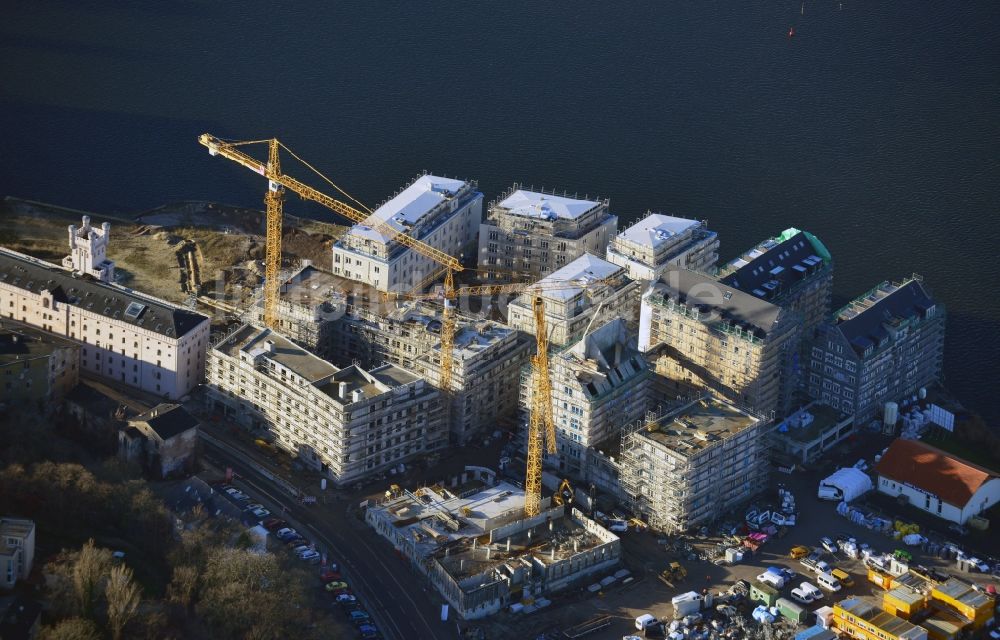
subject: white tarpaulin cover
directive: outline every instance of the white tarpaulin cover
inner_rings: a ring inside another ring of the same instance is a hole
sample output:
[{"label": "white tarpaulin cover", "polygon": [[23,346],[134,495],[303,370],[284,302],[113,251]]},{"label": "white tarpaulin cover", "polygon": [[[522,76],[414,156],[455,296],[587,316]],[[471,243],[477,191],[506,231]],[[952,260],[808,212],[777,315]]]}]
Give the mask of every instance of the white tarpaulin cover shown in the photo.
[{"label": "white tarpaulin cover", "polygon": [[849,502],[869,491],[873,488],[871,478],[864,472],[852,467],[839,469],[819,484],[839,488],[843,494],[843,501]]}]

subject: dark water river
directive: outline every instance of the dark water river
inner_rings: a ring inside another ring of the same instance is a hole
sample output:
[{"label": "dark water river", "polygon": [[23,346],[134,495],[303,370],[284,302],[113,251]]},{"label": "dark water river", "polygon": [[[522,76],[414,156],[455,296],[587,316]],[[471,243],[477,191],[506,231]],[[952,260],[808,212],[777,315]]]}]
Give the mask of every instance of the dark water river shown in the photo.
[{"label": "dark water river", "polygon": [[[652,2],[271,2],[38,0],[7,5],[0,28],[0,192],[106,213],[134,211],[177,199],[203,199],[258,206],[264,187],[251,173],[208,156],[195,140],[200,132],[245,139],[277,136],[364,201],[375,205],[421,170],[477,179],[488,200],[514,181],[607,197],[624,224],[649,209],[708,219],[721,236],[724,259],[791,225],[810,230],[826,243],[836,260],[836,304],[881,282],[919,272],[949,311],[945,382],[967,403],[1000,424],[1000,403],[993,394],[1000,379],[1000,269],[996,258],[1000,229],[1000,4],[992,0],[944,3],[807,0]],[[289,211],[323,218],[325,213],[290,199]]]}]

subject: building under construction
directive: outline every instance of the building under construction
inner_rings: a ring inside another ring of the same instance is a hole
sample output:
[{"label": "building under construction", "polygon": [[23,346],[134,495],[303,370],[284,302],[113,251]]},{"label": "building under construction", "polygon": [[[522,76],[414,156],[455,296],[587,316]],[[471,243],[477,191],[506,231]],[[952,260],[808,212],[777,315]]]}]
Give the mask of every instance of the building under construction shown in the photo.
[{"label": "building under construction", "polygon": [[[441,387],[441,348],[442,311],[439,304],[414,300],[390,301],[370,285],[352,281],[312,266],[306,266],[286,280],[281,289],[277,320],[282,332],[301,345],[341,366],[358,365],[369,369],[391,363],[415,373],[435,387]],[[451,391],[447,421],[453,442],[463,444],[476,436],[494,431],[498,420],[513,420],[516,414],[520,369],[528,361],[532,340],[502,323],[455,313],[456,323],[453,344]],[[257,304],[249,314],[259,322],[263,319],[262,305]]]},{"label": "building under construction", "polygon": [[416,375],[392,364],[366,370],[354,365],[341,369],[305,350],[271,330],[244,325],[221,339],[209,350],[206,383],[209,404],[252,432],[268,439],[340,485],[390,469],[447,446],[447,430],[442,419],[439,391]]},{"label": "building under construction", "polygon": [[618,466],[623,497],[632,505],[633,513],[646,517],[653,528],[668,532],[680,532],[715,519],[766,488],[769,470],[768,433],[772,423],[719,398],[707,395],[658,416],[652,416],[622,432]]},{"label": "building under construction", "polygon": [[429,579],[460,616],[466,619],[480,618],[497,612],[509,605],[539,603],[547,595],[584,581],[590,576],[613,569],[621,560],[620,539],[575,509],[559,506],[552,508],[546,498],[538,515],[528,518],[524,514],[524,491],[505,482],[496,483],[494,472],[469,466],[461,478],[454,479],[447,487],[437,485],[412,491],[398,490],[380,505],[368,507],[365,520]]}]

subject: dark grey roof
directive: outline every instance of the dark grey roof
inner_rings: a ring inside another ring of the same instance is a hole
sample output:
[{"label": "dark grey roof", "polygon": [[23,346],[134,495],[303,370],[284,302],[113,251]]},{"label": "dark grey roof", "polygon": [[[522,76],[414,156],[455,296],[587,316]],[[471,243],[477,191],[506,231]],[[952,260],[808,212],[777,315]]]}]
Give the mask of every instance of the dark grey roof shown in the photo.
[{"label": "dark grey roof", "polygon": [[195,427],[199,424],[199,420],[183,407],[177,404],[161,403],[149,411],[136,417],[132,420],[138,422],[146,422],[155,433],[164,441]]},{"label": "dark grey roof", "polygon": [[920,281],[912,280],[886,294],[866,308],[847,318],[843,312],[836,318],[835,325],[850,344],[861,354],[869,346],[878,346],[890,336],[884,324],[926,316],[927,311],[936,304]]},{"label": "dark grey roof", "polygon": [[[173,338],[182,336],[207,320],[206,316],[142,295],[120,286],[101,282],[88,275],[76,275],[60,267],[0,248],[0,281],[36,294],[44,290],[50,291],[56,301],[72,305]],[[126,313],[133,302],[143,308],[135,315]]]},{"label": "dark grey roof", "polygon": [[760,246],[757,250],[764,250],[761,254],[721,279],[721,282],[762,299],[771,300],[778,298],[793,285],[825,267],[825,262],[821,256],[825,251],[814,246],[809,234],[800,231],[786,240],[775,244],[771,241]]},{"label": "dark grey roof", "polygon": [[104,418],[110,418],[115,414],[120,405],[116,400],[82,381],[66,394],[66,400],[79,406],[90,414]]},{"label": "dark grey roof", "polygon": [[717,321],[742,326],[746,329],[751,329],[759,337],[763,337],[770,333],[786,314],[780,307],[741,291],[704,274],[671,265],[664,272],[653,286],[656,291],[678,303],[691,307],[696,307],[705,312],[714,311],[718,313]]}]

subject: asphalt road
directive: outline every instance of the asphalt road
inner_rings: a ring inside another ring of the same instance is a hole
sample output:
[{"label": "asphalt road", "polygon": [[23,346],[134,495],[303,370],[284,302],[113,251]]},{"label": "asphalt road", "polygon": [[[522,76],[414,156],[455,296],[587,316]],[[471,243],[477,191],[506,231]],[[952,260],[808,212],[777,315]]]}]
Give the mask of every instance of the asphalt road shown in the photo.
[{"label": "asphalt road", "polygon": [[269,478],[270,474],[260,461],[243,451],[215,438],[204,438],[207,457],[232,468],[239,477],[234,484],[246,486],[252,496],[317,543],[317,549],[327,553],[331,560],[340,564],[345,578],[388,640],[406,640],[414,638],[426,638],[430,640],[453,640],[459,636],[455,622],[441,622],[439,614],[441,601],[430,589],[425,580],[381,538],[350,512],[357,504],[344,498],[327,499],[324,504],[304,505],[288,494],[285,487]]}]

